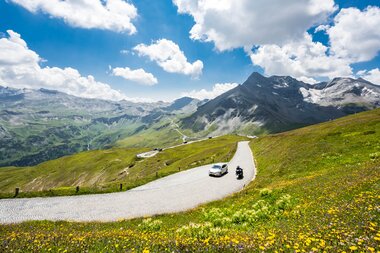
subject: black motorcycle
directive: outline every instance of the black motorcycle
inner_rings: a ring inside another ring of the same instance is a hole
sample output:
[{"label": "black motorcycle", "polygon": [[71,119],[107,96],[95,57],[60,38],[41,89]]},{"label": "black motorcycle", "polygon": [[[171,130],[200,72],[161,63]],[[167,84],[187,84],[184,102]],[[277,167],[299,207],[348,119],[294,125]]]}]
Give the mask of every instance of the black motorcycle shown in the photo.
[{"label": "black motorcycle", "polygon": [[236,169],[236,178],[238,179],[242,179],[244,177],[243,174],[243,170],[239,165]]}]

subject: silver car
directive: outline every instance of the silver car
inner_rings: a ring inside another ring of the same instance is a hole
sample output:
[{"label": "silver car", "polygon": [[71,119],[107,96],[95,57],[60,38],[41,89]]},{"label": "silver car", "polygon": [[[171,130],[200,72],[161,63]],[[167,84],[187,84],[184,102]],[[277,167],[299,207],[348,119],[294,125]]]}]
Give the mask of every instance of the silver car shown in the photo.
[{"label": "silver car", "polygon": [[209,176],[221,176],[227,173],[228,173],[228,165],[226,164],[214,164],[209,170]]}]

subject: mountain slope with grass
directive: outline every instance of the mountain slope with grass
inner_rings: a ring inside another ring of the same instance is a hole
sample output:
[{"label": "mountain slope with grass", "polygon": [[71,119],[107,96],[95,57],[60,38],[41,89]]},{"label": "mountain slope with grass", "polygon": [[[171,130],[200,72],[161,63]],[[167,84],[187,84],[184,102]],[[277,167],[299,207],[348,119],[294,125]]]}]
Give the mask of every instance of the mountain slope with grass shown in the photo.
[{"label": "mountain slope with grass", "polygon": [[230,197],[200,207],[188,212],[127,221],[108,223],[32,222],[15,225],[0,225],[1,249],[7,251],[15,249],[23,251],[70,251],[161,252],[186,251],[197,252],[324,252],[375,252],[380,250],[380,110],[374,110],[305,128],[252,140],[251,145],[257,163],[258,173],[255,180],[242,191]]},{"label": "mountain slope with grass", "polygon": [[[135,103],[127,101],[110,101],[98,99],[90,99],[72,96],[58,91],[43,89],[36,90],[30,89],[14,89],[0,86],[0,166],[32,166],[49,160],[83,151],[108,148],[113,146],[117,141],[140,133],[147,129],[151,129],[154,133],[159,132],[165,137],[177,135],[168,132],[172,129],[154,129],[169,119],[175,119],[180,115],[193,113],[201,101],[190,98],[183,98],[170,103],[159,102],[153,103]],[[163,144],[171,144],[182,139],[178,137],[169,139]],[[140,143],[140,147],[148,147],[150,142]]]},{"label": "mountain slope with grass", "polygon": [[0,197],[12,197],[16,187],[20,188],[20,197],[64,195],[76,195],[76,186],[80,186],[79,194],[90,193],[97,193],[119,191],[120,184],[123,184],[123,191],[173,173],[213,162],[230,160],[235,152],[237,142],[247,138],[231,135],[180,146],[170,149],[163,150],[153,157],[142,159],[137,158],[136,154],[150,150],[146,148],[125,149],[121,148],[115,148],[104,150],[98,150],[88,151],[45,162],[35,166],[27,167],[10,167],[0,168]]},{"label": "mountain slope with grass", "polygon": [[279,76],[265,77],[255,72],[243,84],[209,101],[185,97],[176,100],[171,103],[162,102],[148,103],[137,103],[126,101],[112,101],[76,97],[58,91],[43,89],[14,89],[0,86],[0,166],[32,166],[42,162],[83,151],[117,147],[135,148],[171,145],[181,143],[186,136],[190,139],[234,133],[252,135],[280,132],[341,117],[349,114],[380,107],[380,87],[362,79],[336,78],[331,81],[312,85],[301,82],[289,76]]}]

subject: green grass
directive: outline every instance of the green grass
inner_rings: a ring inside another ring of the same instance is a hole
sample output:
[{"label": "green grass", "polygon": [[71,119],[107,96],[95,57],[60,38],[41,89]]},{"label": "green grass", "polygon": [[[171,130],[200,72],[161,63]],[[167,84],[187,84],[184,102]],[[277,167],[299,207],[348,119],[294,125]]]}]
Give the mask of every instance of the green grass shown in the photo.
[{"label": "green grass", "polygon": [[[183,141],[183,137],[176,129],[171,122],[178,123],[178,119],[174,117],[173,121],[169,119],[164,119],[152,125],[147,129],[145,129],[137,133],[131,134],[128,137],[122,138],[115,143],[115,147],[131,148],[148,147],[166,147],[181,144]],[[177,129],[179,130],[188,137],[188,140],[195,140],[204,138],[208,136],[208,132],[205,132],[198,134],[193,133],[190,129]]]},{"label": "green grass", "polygon": [[213,202],[187,212],[141,219],[108,223],[35,222],[0,226],[0,250],[22,252],[40,251],[73,252],[87,251],[94,252],[173,252],[342,252],[375,252],[380,251],[380,110],[373,110],[333,121],[280,134],[272,135],[253,140],[251,145],[258,167],[257,178],[242,191],[220,201]]},{"label": "green grass", "polygon": [[[152,158],[140,159],[136,158],[136,154],[150,150],[146,148],[140,148],[128,149],[116,148],[105,150],[97,150],[84,152],[50,161],[31,167],[18,168],[14,167],[0,168],[0,198],[13,197],[15,188],[19,187],[21,191],[18,197],[52,196],[110,192],[119,191],[121,183],[123,191],[146,183],[153,180],[184,170],[213,162],[229,160],[236,150],[236,142],[245,138],[231,135],[177,147],[177,148],[164,150]],[[76,192],[76,186],[80,187],[79,193]]]},{"label": "green grass", "polygon": [[145,146],[156,147],[165,147],[182,143],[182,136],[176,131],[169,127],[163,128],[165,129],[155,130],[154,128],[150,128],[142,132],[135,135],[130,136],[116,142],[115,146],[120,147],[128,147],[126,148],[132,147],[132,148]]}]

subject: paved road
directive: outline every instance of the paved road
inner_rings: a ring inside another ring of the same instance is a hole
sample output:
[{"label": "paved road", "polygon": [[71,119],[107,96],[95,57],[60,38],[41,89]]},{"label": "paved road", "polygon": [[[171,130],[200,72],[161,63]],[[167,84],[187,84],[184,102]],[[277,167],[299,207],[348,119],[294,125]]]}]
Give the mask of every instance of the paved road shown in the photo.
[{"label": "paved road", "polygon": [[[176,148],[182,146],[191,144],[204,141],[209,140],[209,137],[205,137],[207,138],[204,138],[196,140],[191,141],[187,141],[187,143],[183,143],[176,145],[164,148],[162,149],[164,150]],[[223,136],[213,136],[212,139],[215,139],[221,137]]]},{"label": "paved road", "polygon": [[[230,172],[221,178],[208,177],[208,168],[211,166],[204,166],[177,173],[125,192],[89,195],[42,198],[8,199],[0,200],[0,223],[13,223],[22,222],[28,220],[58,220],[81,221],[110,221],[183,211],[193,208],[201,204],[222,198],[240,190],[255,177],[255,170],[252,153],[247,142],[239,142],[237,151],[233,158],[229,164]],[[244,180],[238,180],[235,177],[235,169],[238,164],[244,169]]]},{"label": "paved road", "polygon": [[150,151],[146,152],[138,154],[137,155],[138,158],[149,158],[154,156],[158,154],[160,152],[158,151]]},{"label": "paved road", "polygon": [[[164,150],[176,148],[182,146],[191,144],[208,140],[210,138],[208,137],[206,138],[199,139],[197,140],[189,141],[185,143],[183,143],[168,147],[164,148],[161,149]],[[143,153],[137,154],[137,157],[142,158],[148,158],[153,157],[159,153],[158,151],[148,151]],[[218,138],[222,136],[215,136],[211,138],[213,139]]]}]

